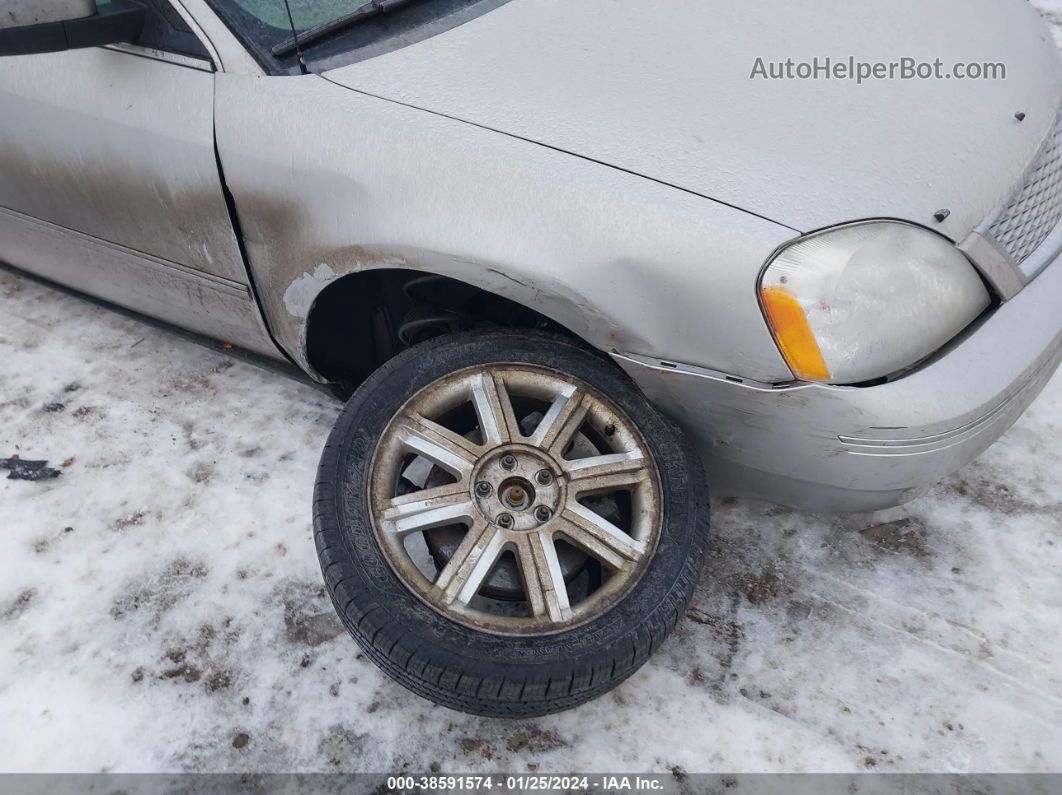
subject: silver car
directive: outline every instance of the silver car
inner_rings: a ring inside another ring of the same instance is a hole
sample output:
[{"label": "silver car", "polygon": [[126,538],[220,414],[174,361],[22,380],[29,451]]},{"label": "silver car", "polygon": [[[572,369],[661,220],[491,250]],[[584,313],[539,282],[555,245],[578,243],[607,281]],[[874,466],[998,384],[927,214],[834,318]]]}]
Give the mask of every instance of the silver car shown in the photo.
[{"label": "silver car", "polygon": [[339,615],[370,658],[411,690],[451,707],[487,715],[534,715],[571,707],[610,689],[642,665],[682,615],[704,563],[709,493],[743,495],[810,509],[865,511],[908,501],[985,450],[1031,402],[1062,358],[1062,72],[1048,31],[1025,0],[790,0],[745,4],[713,0],[371,0],[53,0],[0,0],[0,261],[124,307],[294,366],[348,400],[323,453],[312,514],[323,574]]}]

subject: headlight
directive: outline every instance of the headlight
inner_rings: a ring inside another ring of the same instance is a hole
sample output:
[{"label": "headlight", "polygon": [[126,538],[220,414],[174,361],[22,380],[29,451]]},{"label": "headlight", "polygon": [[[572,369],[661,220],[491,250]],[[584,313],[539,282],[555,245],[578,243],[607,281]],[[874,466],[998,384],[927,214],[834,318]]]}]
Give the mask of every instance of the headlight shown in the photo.
[{"label": "headlight", "polygon": [[762,274],[760,293],[764,311],[778,345],[795,376],[804,380],[852,385],[886,376],[913,366],[948,342],[986,309],[991,299],[978,274],[960,251],[942,237],[912,225],[881,221],[842,227],[799,240],[777,254]]}]

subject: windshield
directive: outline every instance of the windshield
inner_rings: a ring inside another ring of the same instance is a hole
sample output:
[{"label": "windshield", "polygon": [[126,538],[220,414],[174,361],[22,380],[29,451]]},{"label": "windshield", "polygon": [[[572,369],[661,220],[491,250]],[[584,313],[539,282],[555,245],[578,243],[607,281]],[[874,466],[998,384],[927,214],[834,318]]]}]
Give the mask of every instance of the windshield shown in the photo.
[{"label": "windshield", "polygon": [[[291,43],[295,34],[310,35],[304,44],[300,41],[306,71],[317,72],[340,66],[400,47],[439,33],[503,4],[506,0],[416,0],[380,3],[389,7],[382,13],[367,15],[352,24],[346,18],[359,9],[372,4],[367,0],[208,0],[210,5],[243,42],[265,69],[272,74],[296,74],[302,71],[296,49],[284,46]],[[336,28],[322,32],[322,28],[338,21]]]},{"label": "windshield", "polygon": [[288,10],[282,0],[234,0],[237,4],[254,17],[272,27],[282,31],[290,31],[292,24],[296,31],[302,31],[328,23],[340,18],[364,4],[369,0],[288,0],[287,5],[290,9],[291,19],[289,24]]}]

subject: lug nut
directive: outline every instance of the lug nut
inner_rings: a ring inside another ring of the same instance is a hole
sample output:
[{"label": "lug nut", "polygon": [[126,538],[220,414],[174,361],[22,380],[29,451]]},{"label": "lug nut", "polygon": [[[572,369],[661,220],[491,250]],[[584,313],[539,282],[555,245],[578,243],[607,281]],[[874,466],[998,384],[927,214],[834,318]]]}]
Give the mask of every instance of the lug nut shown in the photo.
[{"label": "lug nut", "polygon": [[547,469],[543,469],[538,472],[536,476],[537,482],[541,485],[548,485],[552,483],[553,479],[553,473]]},{"label": "lug nut", "polygon": [[605,435],[610,437],[615,434],[616,429],[615,424],[609,423],[605,425],[604,430]]},{"label": "lug nut", "polygon": [[552,515],[552,511],[546,506],[540,506],[535,509],[534,514],[537,520],[544,523],[550,519]]},{"label": "lug nut", "polygon": [[488,497],[492,492],[492,488],[491,484],[485,481],[479,481],[475,487],[475,493],[481,497]]},{"label": "lug nut", "polygon": [[508,454],[503,456],[501,460],[501,466],[506,470],[511,470],[515,468],[517,462],[515,456]]},{"label": "lug nut", "polygon": [[497,518],[497,524],[501,527],[507,529],[512,527],[514,523],[514,520],[511,514],[507,513],[502,513]]}]

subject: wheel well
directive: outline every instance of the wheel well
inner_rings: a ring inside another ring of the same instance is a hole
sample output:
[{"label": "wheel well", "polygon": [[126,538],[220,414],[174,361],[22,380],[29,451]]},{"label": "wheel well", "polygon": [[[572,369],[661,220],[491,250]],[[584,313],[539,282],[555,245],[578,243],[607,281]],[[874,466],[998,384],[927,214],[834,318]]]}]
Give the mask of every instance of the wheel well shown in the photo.
[{"label": "wheel well", "polygon": [[514,301],[458,280],[428,272],[399,269],[379,269],[349,274],[329,284],[316,298],[307,321],[307,358],[315,371],[338,386],[341,392],[349,392],[384,362],[411,345],[447,333],[481,327],[547,329],[575,337],[570,331],[537,312]]}]

